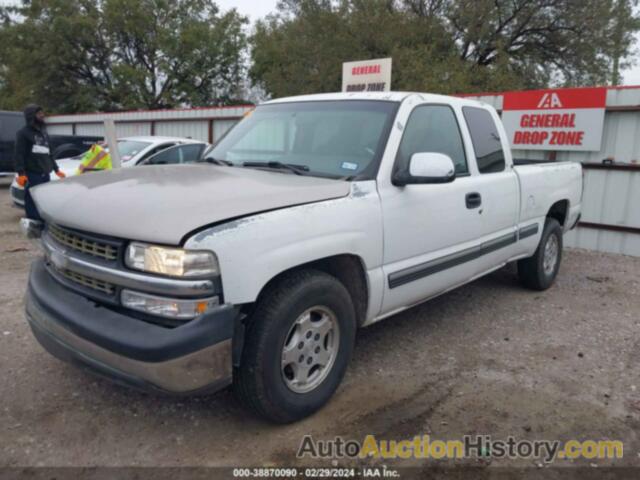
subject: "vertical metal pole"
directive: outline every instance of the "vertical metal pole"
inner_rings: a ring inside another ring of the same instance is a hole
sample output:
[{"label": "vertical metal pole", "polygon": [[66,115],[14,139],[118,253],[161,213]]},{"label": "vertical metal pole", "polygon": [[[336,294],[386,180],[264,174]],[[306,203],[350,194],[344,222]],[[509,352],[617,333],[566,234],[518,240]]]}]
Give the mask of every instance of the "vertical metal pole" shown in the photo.
[{"label": "vertical metal pole", "polygon": [[117,138],[115,122],[111,119],[105,119],[104,122],[105,134],[105,138],[108,145],[112,163],[112,169],[121,168],[121,160],[119,152],[117,146]]}]

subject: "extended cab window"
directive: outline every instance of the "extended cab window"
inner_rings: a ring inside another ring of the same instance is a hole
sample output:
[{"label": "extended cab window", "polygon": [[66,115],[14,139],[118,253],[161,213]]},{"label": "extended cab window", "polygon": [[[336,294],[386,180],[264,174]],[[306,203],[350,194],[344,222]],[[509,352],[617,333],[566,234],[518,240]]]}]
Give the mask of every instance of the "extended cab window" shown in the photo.
[{"label": "extended cab window", "polygon": [[500,172],[505,170],[505,157],[501,142],[499,133],[492,116],[487,110],[481,108],[469,107],[463,107],[463,114],[471,135],[473,145],[476,157],[478,168],[481,174]]},{"label": "extended cab window", "polygon": [[461,136],[455,115],[451,107],[440,105],[426,105],[416,107],[410,116],[405,129],[398,152],[396,163],[396,169],[401,171],[408,169],[411,156],[416,153],[427,152],[441,153],[447,155],[454,161],[456,174],[463,174],[468,173],[467,165]]}]

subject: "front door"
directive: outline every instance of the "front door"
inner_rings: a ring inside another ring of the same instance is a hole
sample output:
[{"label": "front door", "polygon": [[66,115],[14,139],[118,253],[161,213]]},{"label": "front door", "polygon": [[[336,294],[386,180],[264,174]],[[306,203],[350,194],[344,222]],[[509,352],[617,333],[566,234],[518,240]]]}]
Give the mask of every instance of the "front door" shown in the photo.
[{"label": "front door", "polygon": [[412,154],[420,152],[434,152],[446,154],[453,160],[456,168],[456,178],[452,183],[411,185],[397,187],[386,181],[379,181],[379,188],[383,211],[384,237],[383,269],[385,277],[385,288],[381,314],[385,314],[420,301],[466,281],[476,270],[477,242],[481,224],[480,215],[473,203],[473,195],[478,189],[478,176],[471,172],[459,128],[462,113],[447,105],[423,104],[415,107],[409,116],[399,144],[394,170],[407,168]]}]

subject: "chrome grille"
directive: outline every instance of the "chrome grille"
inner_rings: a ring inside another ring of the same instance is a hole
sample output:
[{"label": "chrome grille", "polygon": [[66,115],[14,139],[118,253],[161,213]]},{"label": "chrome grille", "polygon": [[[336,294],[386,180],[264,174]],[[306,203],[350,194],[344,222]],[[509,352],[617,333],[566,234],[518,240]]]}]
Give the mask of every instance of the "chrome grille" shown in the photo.
[{"label": "chrome grille", "polygon": [[71,249],[85,254],[111,261],[117,260],[118,250],[116,246],[111,245],[105,242],[101,242],[85,237],[80,234],[62,228],[55,225],[48,225],[48,234],[58,243]]},{"label": "chrome grille", "polygon": [[69,270],[55,270],[67,279],[88,288],[102,292],[113,296],[115,292],[115,286],[107,282],[86,276],[82,274]]}]

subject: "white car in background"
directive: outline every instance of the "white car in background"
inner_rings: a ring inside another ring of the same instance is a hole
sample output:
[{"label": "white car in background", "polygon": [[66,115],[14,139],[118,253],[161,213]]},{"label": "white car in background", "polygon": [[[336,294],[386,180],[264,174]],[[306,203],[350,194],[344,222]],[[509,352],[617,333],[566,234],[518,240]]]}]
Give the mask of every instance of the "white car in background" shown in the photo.
[{"label": "white car in background", "polygon": [[[201,141],[180,137],[150,136],[134,136],[118,139],[118,146],[123,168],[144,164],[164,164],[187,163],[198,160],[205,149],[209,144]],[[61,159],[56,161],[60,169],[68,176],[76,175],[80,162],[84,154],[69,158]],[[24,188],[17,184],[17,174],[11,185],[10,192],[13,203],[16,207],[24,208]],[[59,179],[52,171],[50,178],[52,182]]]}]

